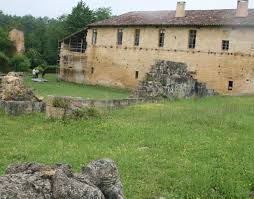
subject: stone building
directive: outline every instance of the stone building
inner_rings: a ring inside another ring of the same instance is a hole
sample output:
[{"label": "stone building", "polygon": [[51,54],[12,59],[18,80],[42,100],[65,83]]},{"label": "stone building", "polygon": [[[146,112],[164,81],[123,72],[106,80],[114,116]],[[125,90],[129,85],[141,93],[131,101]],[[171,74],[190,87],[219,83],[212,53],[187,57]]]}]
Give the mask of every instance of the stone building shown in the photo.
[{"label": "stone building", "polygon": [[97,22],[90,25],[79,32],[73,34],[62,40],[60,58],[60,78],[66,81],[88,84],[96,84],[128,88],[134,90],[150,71],[152,66],[156,60],[162,60],[185,63],[194,79],[205,83],[209,89],[212,89],[221,94],[254,94],[254,9],[248,9],[248,0],[237,0],[237,9],[207,10],[185,10],[185,2],[178,2],[176,11],[149,11],[131,12],[106,20]]},{"label": "stone building", "polygon": [[16,29],[12,29],[9,33],[10,40],[14,42],[16,49],[17,54],[23,54],[25,51],[25,44],[24,33],[21,31]]}]

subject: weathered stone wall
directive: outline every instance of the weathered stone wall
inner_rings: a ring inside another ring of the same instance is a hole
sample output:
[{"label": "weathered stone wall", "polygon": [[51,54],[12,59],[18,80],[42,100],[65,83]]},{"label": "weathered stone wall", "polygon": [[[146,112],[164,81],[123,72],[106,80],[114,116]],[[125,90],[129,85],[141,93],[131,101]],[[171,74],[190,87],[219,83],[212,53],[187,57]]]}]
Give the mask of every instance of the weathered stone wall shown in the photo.
[{"label": "weathered stone wall", "polygon": [[35,96],[33,92],[24,85],[23,78],[23,73],[18,73],[10,72],[10,73],[2,78],[1,77],[0,86],[0,108],[4,109],[6,113],[6,114],[13,115],[19,115],[25,113],[40,112],[44,112],[46,107],[44,102],[36,96]]},{"label": "weathered stone wall", "polygon": [[204,83],[199,82],[193,78],[192,74],[187,70],[187,65],[183,63],[179,63],[168,61],[162,61],[158,60],[152,67],[150,72],[146,74],[146,77],[144,81],[140,82],[138,88],[135,93],[139,97],[150,97],[155,98],[155,97],[178,98],[187,98],[195,96],[200,97],[209,96],[215,94],[213,90],[209,90]]},{"label": "weathered stone wall", "polygon": [[[112,27],[102,28],[97,27],[98,36],[96,45],[91,45],[92,37],[92,30],[88,30],[87,39],[88,47],[86,52],[87,60],[83,65],[83,69],[82,74],[84,78],[84,83],[123,87],[135,90],[140,81],[144,80],[146,73],[148,73],[155,60],[169,60],[175,62],[187,63],[188,71],[193,72],[193,77],[199,81],[207,84],[209,88],[213,89],[220,94],[254,94],[254,36],[254,29],[245,27],[202,27],[198,28],[194,27],[175,27],[165,28],[165,45],[162,49],[158,47],[159,35],[159,28],[151,27],[123,27],[123,46],[118,46],[116,41],[117,29]],[[195,49],[188,49],[188,34],[190,29],[197,29],[197,41]],[[140,39],[140,46],[134,47],[134,34],[136,28],[139,28],[141,32]],[[230,40],[230,45],[229,51],[222,51],[222,40]],[[75,80],[75,69],[70,68],[68,72],[74,74],[67,81]],[[229,81],[234,81],[234,86],[232,90],[228,90]],[[140,72],[138,78],[135,77],[136,71]]]},{"label": "weathered stone wall", "polygon": [[83,65],[86,65],[87,59],[87,57],[85,53],[72,52],[64,48],[64,46],[63,44],[61,49],[60,56],[60,79],[65,81],[77,83],[81,83],[79,84],[85,83],[85,76],[86,76]]},{"label": "weathered stone wall", "polygon": [[127,99],[105,100],[89,100],[77,97],[59,97],[49,96],[48,99],[46,107],[46,114],[48,118],[54,118],[61,119],[65,117],[72,117],[74,113],[78,110],[88,109],[90,108],[94,108],[99,111],[102,111],[110,109],[114,109],[142,103],[149,102],[156,102],[159,100],[153,99],[138,98],[132,99]]},{"label": "weathered stone wall", "polygon": [[34,163],[28,163],[10,166],[7,168],[4,176],[0,177],[0,198],[7,199],[15,198],[16,199],[68,199],[73,198],[79,199],[83,198],[92,199],[124,199],[123,189],[115,162],[109,159],[102,159],[90,163],[90,164],[81,168],[81,173],[73,173],[70,165],[61,164],[51,165],[46,165]]},{"label": "weathered stone wall", "polygon": [[23,114],[27,114],[35,112],[45,112],[46,110],[46,105],[44,102],[26,101],[8,101],[0,100],[0,108],[4,110],[6,114],[16,116]]}]

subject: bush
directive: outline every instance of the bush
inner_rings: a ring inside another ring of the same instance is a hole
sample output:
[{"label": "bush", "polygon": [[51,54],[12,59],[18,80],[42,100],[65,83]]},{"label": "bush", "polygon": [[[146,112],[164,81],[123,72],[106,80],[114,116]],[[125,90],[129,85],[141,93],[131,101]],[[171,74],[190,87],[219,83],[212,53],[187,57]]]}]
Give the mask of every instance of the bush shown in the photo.
[{"label": "bush", "polygon": [[73,118],[76,119],[83,119],[96,118],[101,116],[101,112],[97,109],[94,107],[88,107],[86,108],[85,108],[73,110]]},{"label": "bush", "polygon": [[50,65],[52,66],[47,66],[46,68],[46,72],[49,73],[55,73],[53,74],[57,73],[58,67],[57,65]]},{"label": "bush", "polygon": [[60,98],[54,98],[52,103],[53,107],[59,108],[68,109],[70,105],[70,101],[66,99]]},{"label": "bush", "polygon": [[40,65],[41,66],[37,66],[35,69],[39,70],[40,74],[41,73],[46,69],[46,66]]},{"label": "bush", "polygon": [[37,66],[43,65],[47,65],[46,61],[42,58],[42,56],[36,49],[32,48],[30,49],[26,52],[27,59],[28,58],[30,61],[32,69],[33,68]]},{"label": "bush", "polygon": [[5,73],[10,71],[9,63],[10,61],[8,57],[2,52],[0,52],[0,71]]},{"label": "bush", "polygon": [[6,31],[1,28],[0,29],[0,51],[5,54],[5,55],[9,57],[14,55],[14,54],[16,50],[14,43],[9,39],[8,32]]},{"label": "bush", "polygon": [[29,70],[31,66],[31,64],[29,60],[26,56],[22,55],[16,55],[12,58],[11,58],[10,62],[11,66],[11,68],[13,71],[20,72],[29,71]]}]

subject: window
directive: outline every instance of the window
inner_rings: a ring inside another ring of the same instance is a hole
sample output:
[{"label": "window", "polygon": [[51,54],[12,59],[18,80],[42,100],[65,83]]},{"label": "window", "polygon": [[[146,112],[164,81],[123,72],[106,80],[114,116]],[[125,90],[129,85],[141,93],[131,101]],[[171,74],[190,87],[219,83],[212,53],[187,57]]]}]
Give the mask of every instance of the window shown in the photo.
[{"label": "window", "polygon": [[138,79],[139,77],[139,71],[136,71],[135,74],[135,79]]},{"label": "window", "polygon": [[162,28],[159,32],[159,47],[164,47],[165,34],[165,30],[163,29]]},{"label": "window", "polygon": [[222,50],[228,51],[229,49],[229,41],[227,40],[222,40]]},{"label": "window", "polygon": [[228,86],[228,90],[231,91],[233,90],[233,86],[234,82],[233,81],[229,81]]},{"label": "window", "polygon": [[189,33],[189,42],[188,47],[191,49],[195,49],[196,45],[196,39],[197,31],[195,30],[190,30]]},{"label": "window", "polygon": [[95,29],[93,30],[92,39],[92,43],[94,46],[97,42],[97,30]]},{"label": "window", "polygon": [[123,30],[122,29],[118,29],[117,38],[117,43],[118,45],[122,45],[123,35]]},{"label": "window", "polygon": [[94,67],[92,67],[91,70],[91,74],[94,74]]},{"label": "window", "polygon": [[135,46],[139,46],[140,36],[140,29],[136,29],[135,32],[135,39],[134,44]]}]

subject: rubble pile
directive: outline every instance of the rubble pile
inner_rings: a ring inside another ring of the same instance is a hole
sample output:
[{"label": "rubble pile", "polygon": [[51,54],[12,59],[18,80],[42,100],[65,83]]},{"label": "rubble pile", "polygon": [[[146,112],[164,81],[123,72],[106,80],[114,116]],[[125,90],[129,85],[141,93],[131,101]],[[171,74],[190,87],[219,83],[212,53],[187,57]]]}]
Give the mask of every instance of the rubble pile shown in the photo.
[{"label": "rubble pile", "polygon": [[22,73],[18,73],[10,72],[5,76],[1,78],[0,83],[0,100],[9,101],[33,101],[37,102],[41,101],[40,99],[33,94],[32,90],[28,89],[24,84],[23,78],[23,74]]},{"label": "rubble pile", "polygon": [[81,168],[81,173],[73,173],[70,165],[62,164],[48,165],[33,163],[28,163],[9,166],[6,171],[4,176],[0,177],[0,194],[1,198],[30,199],[68,199],[73,198],[79,199],[84,198],[95,199],[124,199],[122,184],[119,177],[116,165],[111,159],[103,159],[92,162],[88,165]]}]

